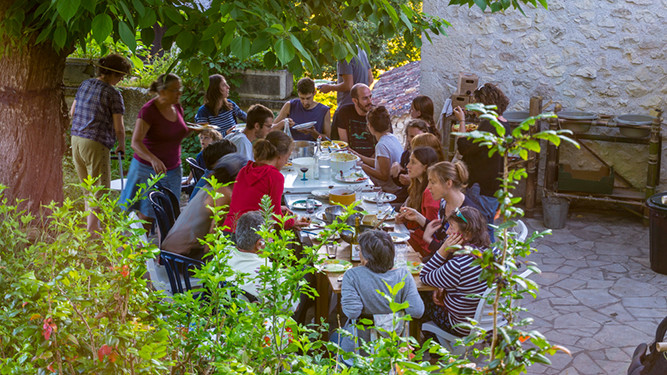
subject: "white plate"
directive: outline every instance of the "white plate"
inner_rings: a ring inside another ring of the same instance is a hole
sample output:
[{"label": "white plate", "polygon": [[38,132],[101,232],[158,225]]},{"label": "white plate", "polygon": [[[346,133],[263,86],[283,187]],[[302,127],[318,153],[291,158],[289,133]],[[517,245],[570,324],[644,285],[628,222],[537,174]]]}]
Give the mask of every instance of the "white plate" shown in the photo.
[{"label": "white plate", "polygon": [[320,267],[323,271],[328,272],[336,273],[345,271],[348,269],[352,268],[352,264],[349,261],[336,259],[329,260],[325,260]]},{"label": "white plate", "polygon": [[391,233],[389,233],[394,243],[399,243],[406,242],[410,237],[410,235],[405,233],[401,233],[393,232]]},{"label": "white plate", "polygon": [[310,121],[312,122],[308,122],[296,125],[295,125],[291,128],[295,130],[299,130],[306,129],[312,127],[316,124],[316,121]]},{"label": "white plate", "polygon": [[217,130],[221,129],[217,126],[212,125],[208,124],[201,124],[187,123],[187,127],[193,130],[197,130],[198,131],[210,129],[211,130]]},{"label": "white plate", "polygon": [[358,172],[355,172],[351,174],[346,176],[342,176],[339,174],[333,175],[333,179],[340,182],[352,183],[356,183],[365,182],[369,178],[364,175],[363,174]]},{"label": "white plate", "polygon": [[[381,201],[382,203],[386,203],[394,201],[397,198],[395,194],[389,193],[384,193],[381,197]],[[378,203],[377,200],[377,194],[375,193],[371,193],[373,194],[368,194],[364,195],[364,200],[368,202],[374,203]]]},{"label": "white plate", "polygon": [[315,190],[310,193],[317,198],[322,199],[328,198],[329,196],[329,190]]},{"label": "white plate", "polygon": [[[306,201],[304,198],[303,200],[299,200],[292,203],[291,208],[294,209],[300,209],[305,210],[306,208]],[[315,208],[321,207],[322,206],[322,202],[313,199],[309,199],[309,201],[313,204]]]}]

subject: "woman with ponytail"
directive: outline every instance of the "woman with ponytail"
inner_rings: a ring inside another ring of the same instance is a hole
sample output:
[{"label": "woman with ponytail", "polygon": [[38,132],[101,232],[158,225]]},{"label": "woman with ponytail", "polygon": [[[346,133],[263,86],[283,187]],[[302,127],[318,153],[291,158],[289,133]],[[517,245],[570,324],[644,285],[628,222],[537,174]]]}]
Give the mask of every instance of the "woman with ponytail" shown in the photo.
[{"label": "woman with ponytail", "polygon": [[[276,216],[282,216],[285,212],[289,212],[286,207],[281,207],[281,199],[284,188],[284,177],[279,170],[286,164],[293,148],[293,140],[283,132],[270,132],[265,138],[256,140],[253,146],[254,161],[250,161],[239,171],[234,188],[235,194],[232,195],[229,211],[223,224],[230,231],[234,233],[237,219],[246,212],[260,210],[260,203],[263,196],[268,195],[271,199],[273,206],[273,211]],[[305,218],[295,222],[292,218],[285,222],[285,228],[290,228],[295,225],[299,226],[308,224]]]}]

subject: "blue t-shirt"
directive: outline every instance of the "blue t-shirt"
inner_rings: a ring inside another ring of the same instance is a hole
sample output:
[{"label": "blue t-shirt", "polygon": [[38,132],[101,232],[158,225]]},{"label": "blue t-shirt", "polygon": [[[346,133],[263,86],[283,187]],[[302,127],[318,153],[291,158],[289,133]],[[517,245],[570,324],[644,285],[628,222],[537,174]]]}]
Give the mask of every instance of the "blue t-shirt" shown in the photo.
[{"label": "blue t-shirt", "polygon": [[228,99],[228,102],[232,105],[232,109],[230,110],[221,109],[218,115],[213,115],[205,105],[200,107],[195,117],[195,121],[198,123],[207,123],[211,125],[219,127],[219,131],[224,135],[228,129],[237,124],[239,119],[245,122],[248,115],[234,102]]},{"label": "blue t-shirt", "polygon": [[[324,122],[326,115],[330,110],[330,107],[320,103],[318,103],[313,107],[309,109],[305,109],[302,105],[300,99],[292,99],[290,102],[290,111],[289,118],[293,119],[296,125],[312,121],[316,121],[314,128],[320,133],[324,133]],[[315,139],[309,134],[304,133],[298,130],[292,129],[291,133],[293,140],[301,140],[314,141]]]},{"label": "blue t-shirt", "polygon": [[[366,52],[358,47],[358,55],[353,58],[349,63],[345,60],[338,61],[337,67],[338,83],[342,83],[342,75],[352,75],[353,80],[353,84],[362,83],[368,85],[369,81],[368,72],[371,68]],[[337,102],[339,107],[346,104],[353,104],[350,91],[342,92],[337,92]]]}]

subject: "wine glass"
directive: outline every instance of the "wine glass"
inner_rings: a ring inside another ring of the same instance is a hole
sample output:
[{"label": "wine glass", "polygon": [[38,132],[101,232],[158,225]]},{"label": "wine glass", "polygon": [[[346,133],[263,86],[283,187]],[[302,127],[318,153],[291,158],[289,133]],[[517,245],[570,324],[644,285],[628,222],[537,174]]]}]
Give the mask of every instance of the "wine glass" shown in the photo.
[{"label": "wine glass", "polygon": [[306,211],[308,215],[312,215],[315,211],[315,203],[314,201],[310,199],[306,199]]},{"label": "wine glass", "polygon": [[302,167],[301,166],[300,171],[303,172],[303,178],[300,180],[304,181],[307,181],[306,175],[306,171],[307,172],[309,168],[307,167]]}]

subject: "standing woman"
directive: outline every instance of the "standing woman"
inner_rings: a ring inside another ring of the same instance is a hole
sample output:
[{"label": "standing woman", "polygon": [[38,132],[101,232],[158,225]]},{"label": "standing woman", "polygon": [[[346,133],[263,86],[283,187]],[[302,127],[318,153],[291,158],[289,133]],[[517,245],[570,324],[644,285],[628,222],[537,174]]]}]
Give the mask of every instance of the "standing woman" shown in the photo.
[{"label": "standing woman", "polygon": [[[429,253],[432,253],[438,250],[444,242],[449,225],[446,219],[458,208],[469,206],[480,209],[478,205],[464,194],[468,179],[468,171],[465,165],[461,162],[451,163],[453,162],[444,161],[435,164],[428,168],[428,187],[434,200],[439,200],[438,219],[430,220],[413,208],[407,207],[403,207],[399,210],[406,220],[415,222],[424,230],[423,239]],[[488,229],[492,234],[492,229]]]},{"label": "standing woman", "polygon": [[391,133],[392,129],[391,118],[385,106],[379,106],[370,110],[367,115],[367,127],[372,136],[376,139],[375,153],[374,158],[364,156],[355,151],[351,150],[351,152],[359,157],[363,163],[362,166],[363,171],[370,176],[376,186],[380,186],[384,192],[395,193],[399,188],[394,182],[390,174],[391,165],[395,162],[399,162],[403,149],[399,141],[395,135]]},{"label": "standing woman", "polygon": [[[145,183],[151,175],[166,174],[159,182],[180,197],[181,189],[181,141],[188,135],[189,131],[183,118],[183,109],[180,104],[181,88],[180,78],[176,74],[169,73],[160,75],[156,81],[152,83],[150,90],[157,92],[158,96],[147,102],[140,110],[132,137],[131,145],[135,152],[128,172],[126,187],[121,195],[120,202],[121,206],[135,196],[140,184]],[[148,200],[144,199],[132,206],[123,209],[139,208],[139,217],[152,223],[155,216],[154,212]]]},{"label": "standing woman", "polygon": [[[109,188],[110,184],[110,151],[117,139],[116,153],[125,154],[125,131],[123,117],[125,108],[123,99],[120,93],[114,88],[131,69],[130,62],[123,56],[116,54],[112,54],[99,60],[98,77],[84,81],[79,88],[70,111],[72,119],[71,140],[73,161],[79,178],[82,182],[87,176],[98,177],[97,184]],[[101,229],[99,219],[92,213],[91,208],[87,207],[90,212],[87,219],[87,228],[91,233]],[[104,193],[100,190],[99,195]]]},{"label": "standing woman", "polygon": [[442,137],[436,127],[436,124],[434,118],[434,108],[433,103],[430,97],[422,95],[419,95],[413,99],[411,106],[410,114],[413,119],[419,119],[423,120],[428,123],[429,127],[429,132],[437,136],[438,140]]},{"label": "standing woman", "polygon": [[[405,206],[416,210],[428,220],[434,220],[438,218],[439,202],[438,200],[433,199],[431,192],[428,188],[428,168],[433,165],[439,162],[436,151],[429,147],[419,147],[414,149],[410,157],[407,167],[410,184],[408,188],[409,195],[405,203]],[[421,227],[414,222],[407,225],[411,230],[410,243],[415,250],[424,257],[432,254],[427,250],[428,246],[423,239],[423,231]],[[397,216],[397,222],[402,222],[405,215],[406,214],[402,213]]]},{"label": "standing woman", "polygon": [[229,91],[230,87],[223,76],[219,74],[209,75],[209,85],[204,100],[204,104],[199,109],[195,117],[196,123],[207,123],[211,125],[219,127],[219,131],[224,135],[234,126],[239,122],[238,120],[246,121],[247,115],[237,104],[228,99]]},{"label": "standing woman", "polygon": [[[236,222],[245,212],[260,210],[260,203],[263,196],[268,195],[271,199],[275,216],[281,216],[289,211],[286,207],[280,206],[284,188],[284,178],[280,170],[287,162],[293,148],[293,140],[283,132],[271,132],[264,138],[257,139],[253,146],[254,161],[249,161],[239,172],[233,189],[236,193],[232,195],[228,213],[223,224],[227,231],[235,232]],[[307,225],[307,220],[300,220],[295,223],[294,219],[290,219],[285,222],[285,229],[291,228],[295,225]]]}]

